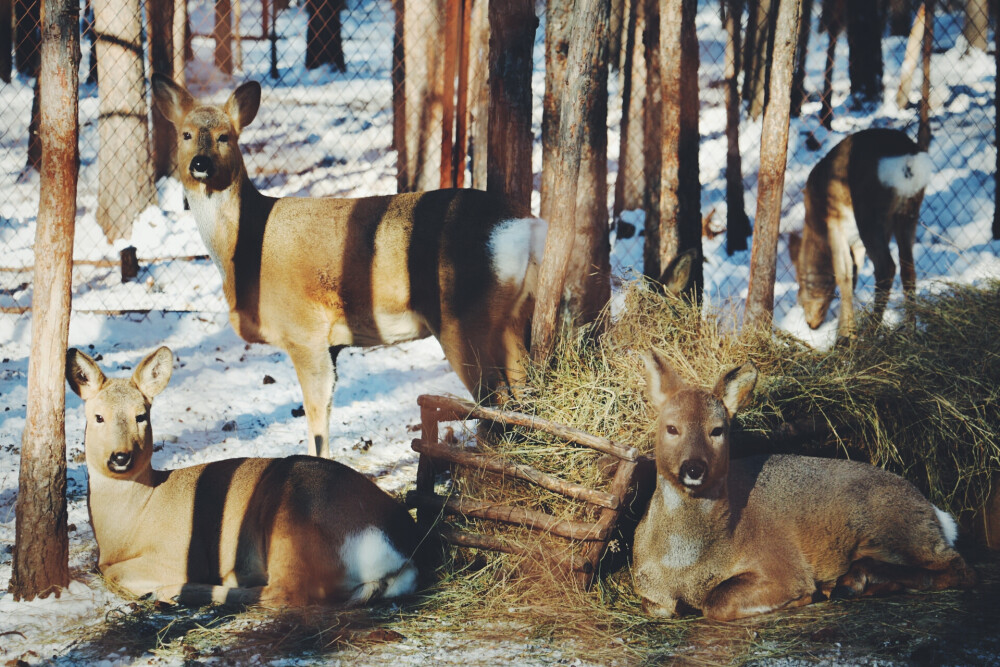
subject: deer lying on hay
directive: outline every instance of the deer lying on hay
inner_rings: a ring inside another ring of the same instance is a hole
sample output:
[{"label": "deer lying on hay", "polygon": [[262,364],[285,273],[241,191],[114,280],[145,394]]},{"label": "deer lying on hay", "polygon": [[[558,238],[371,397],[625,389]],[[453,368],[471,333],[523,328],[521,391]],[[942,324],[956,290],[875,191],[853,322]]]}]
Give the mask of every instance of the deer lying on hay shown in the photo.
[{"label": "deer lying on hay", "polygon": [[805,220],[802,235],[791,234],[789,248],[799,284],[798,299],[805,311],[806,322],[813,329],[818,328],[825,318],[836,287],[842,299],[837,334],[842,337],[852,336],[854,329],[853,291],[866,253],[873,262],[876,284],[874,322],[881,322],[896,271],[889,247],[890,238],[895,236],[905,297],[909,299],[915,294],[916,276],[912,252],[922,199],[933,169],[930,159],[904,132],[890,129],[869,129],[849,136],[832,149],[811,171],[805,189]]},{"label": "deer lying on hay", "polygon": [[354,199],[322,198],[274,198],[263,195],[251,184],[238,144],[239,134],[257,116],[261,91],[258,82],[241,84],[222,107],[198,103],[189,92],[162,75],[152,75],[154,105],[177,128],[179,174],[202,237],[221,275],[233,327],[245,341],[270,343],[287,351],[293,363],[302,389],[312,454],[329,457],[329,423],[338,352],[345,346],[370,346],[436,336],[453,368],[477,400],[489,400],[501,386],[522,383],[529,319],[533,309],[538,265],[544,245],[546,224],[537,218],[519,217],[501,197],[478,190],[446,190]]},{"label": "deer lying on hay", "polygon": [[415,523],[404,508],[359,472],[333,461],[301,455],[282,459],[239,458],[166,471],[152,469],[153,438],[150,420],[151,400],[166,387],[172,372],[173,353],[163,346],[142,360],[130,379],[108,379],[90,356],[71,348],[67,354],[66,377],[73,390],[86,402],[85,452],[89,481],[88,505],[99,552],[99,569],[109,582],[132,593],[194,605],[209,603],[299,605],[320,602],[359,604],[378,597],[387,598],[411,594],[417,586],[418,571],[412,560],[419,538]]},{"label": "deer lying on hay", "polygon": [[654,352],[646,357],[648,399],[658,412],[655,453],[657,473],[656,491],[637,529],[634,550],[635,585],[647,612],[665,616],[675,615],[679,603],[701,611],[708,619],[729,620],[805,604],[828,595],[850,597],[893,591],[971,587],[976,577],[953,546],[958,528],[953,518],[928,502],[908,481],[874,466],[852,461],[781,455],[729,460],[729,434],[732,417],[750,398],[758,373],[751,363],[724,374],[713,393],[685,384],[662,355]]}]

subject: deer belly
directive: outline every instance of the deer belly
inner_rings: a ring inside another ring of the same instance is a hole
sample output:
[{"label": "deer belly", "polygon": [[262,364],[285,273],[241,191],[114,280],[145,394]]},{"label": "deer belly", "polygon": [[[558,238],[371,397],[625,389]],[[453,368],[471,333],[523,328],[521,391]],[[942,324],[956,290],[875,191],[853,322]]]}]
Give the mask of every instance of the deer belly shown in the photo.
[{"label": "deer belly", "polygon": [[364,346],[397,343],[427,337],[431,333],[422,317],[413,311],[407,310],[393,312],[375,311],[368,326],[357,326],[351,327],[352,345]]}]

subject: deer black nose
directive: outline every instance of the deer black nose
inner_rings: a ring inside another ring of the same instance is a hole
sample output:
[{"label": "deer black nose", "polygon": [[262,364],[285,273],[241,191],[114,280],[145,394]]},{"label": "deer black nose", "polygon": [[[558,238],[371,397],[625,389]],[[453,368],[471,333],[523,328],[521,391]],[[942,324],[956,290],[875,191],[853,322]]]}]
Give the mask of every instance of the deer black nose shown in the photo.
[{"label": "deer black nose", "polygon": [[198,155],[191,160],[189,170],[192,176],[196,178],[210,178],[214,173],[215,169],[212,160],[206,156]]},{"label": "deer black nose", "polygon": [[128,470],[132,462],[132,454],[128,452],[114,452],[108,460],[108,468],[113,472],[124,472]]},{"label": "deer black nose", "polygon": [[680,478],[682,483],[687,486],[698,486],[704,481],[704,477],[707,471],[707,466],[704,461],[697,459],[690,459],[681,463],[680,470]]}]

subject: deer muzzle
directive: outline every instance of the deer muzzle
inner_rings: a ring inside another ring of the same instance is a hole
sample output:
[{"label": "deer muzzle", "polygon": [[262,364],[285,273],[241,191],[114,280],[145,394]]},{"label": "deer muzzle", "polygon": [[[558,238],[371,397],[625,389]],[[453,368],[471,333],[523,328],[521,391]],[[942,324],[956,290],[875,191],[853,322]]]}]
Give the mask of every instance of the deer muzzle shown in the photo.
[{"label": "deer muzzle", "polygon": [[107,464],[108,469],[114,473],[121,474],[129,471],[134,464],[134,458],[131,452],[113,452],[109,458]]},{"label": "deer muzzle", "polygon": [[215,167],[212,161],[209,157],[202,155],[196,155],[191,161],[189,167],[189,171],[192,177],[197,180],[202,181],[210,179],[215,174]]}]

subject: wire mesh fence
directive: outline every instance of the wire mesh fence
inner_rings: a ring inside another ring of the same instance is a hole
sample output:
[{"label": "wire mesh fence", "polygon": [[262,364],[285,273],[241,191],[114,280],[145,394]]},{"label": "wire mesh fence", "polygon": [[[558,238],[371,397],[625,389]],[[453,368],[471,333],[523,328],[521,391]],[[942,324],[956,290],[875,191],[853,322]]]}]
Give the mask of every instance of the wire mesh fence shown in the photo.
[{"label": "wire mesh fence", "polygon": [[[222,105],[237,83],[254,78],[264,86],[260,112],[239,138],[251,179],[264,193],[275,196],[359,196],[450,185],[485,187],[487,0],[126,0],[89,0],[81,6],[80,167],[74,277],[74,309],[86,311],[226,311],[220,282],[172,170],[172,129],[152,107],[147,79],[153,70],[171,74],[198,98]],[[792,119],[782,220],[783,233],[802,227],[802,191],[811,167],[844,136],[867,127],[895,127],[916,139],[923,63],[908,57],[908,41],[921,45],[920,25],[934,26],[929,63],[930,155],[936,170],[923,205],[917,248],[920,278],[973,276],[989,254],[995,166],[994,127],[995,65],[986,2],[944,3],[924,22],[922,3],[903,0],[872,4],[885,31],[876,36],[880,88],[860,95],[854,75],[845,2],[805,3],[798,116]],[[0,84],[0,309],[22,313],[31,306],[34,224],[38,208],[37,73],[40,11],[39,0],[13,1],[11,81]],[[649,1],[614,0],[608,122],[609,231],[613,241],[612,267],[619,275],[642,270],[643,208],[648,205],[646,160],[650,145],[642,130],[657,90],[647,87]],[[727,32],[721,3],[702,1],[698,8],[701,200],[708,295],[720,299],[739,299],[746,288],[749,254],[725,255],[727,147]],[[742,19],[741,46],[735,50],[744,210],[754,220],[761,121],[758,96],[766,89],[768,0],[754,0],[746,6],[726,0]],[[533,79],[536,189],[541,182],[541,102],[544,89],[544,2],[539,1]],[[122,282],[121,252],[134,246],[140,267],[137,277]],[[791,263],[782,253],[778,281],[791,281]]]}]

